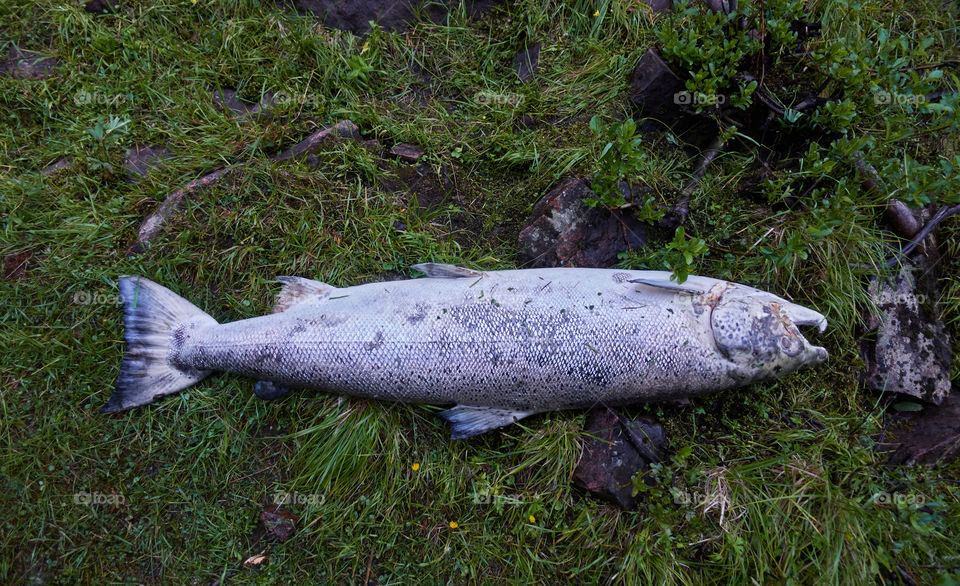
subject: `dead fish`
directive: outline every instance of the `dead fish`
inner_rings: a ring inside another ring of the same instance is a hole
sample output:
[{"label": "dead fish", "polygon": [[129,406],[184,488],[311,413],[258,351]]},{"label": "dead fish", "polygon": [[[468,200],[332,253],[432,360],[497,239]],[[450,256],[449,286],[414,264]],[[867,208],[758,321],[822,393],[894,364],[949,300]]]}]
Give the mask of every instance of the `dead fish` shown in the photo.
[{"label": "dead fish", "polygon": [[124,275],[118,282],[123,301],[126,349],[115,390],[103,412],[117,412],[143,405],[197,383],[215,371],[229,371],[258,379],[257,394],[268,399],[294,388],[316,388],[335,393],[380,400],[455,405],[439,414],[452,425],[452,439],[470,437],[541,412],[682,398],[766,380],[827,360],[827,350],[809,344],[797,326],[817,326],[822,334],[828,322],[821,314],[761,290],[722,280],[691,275],[682,285],[671,281],[669,272],[568,268],[534,269],[481,272],[450,265],[428,263],[413,266],[429,278],[373,283],[339,289],[321,282],[295,277],[279,277],[284,284],[272,315],[221,324],[182,297],[144,278]]}]

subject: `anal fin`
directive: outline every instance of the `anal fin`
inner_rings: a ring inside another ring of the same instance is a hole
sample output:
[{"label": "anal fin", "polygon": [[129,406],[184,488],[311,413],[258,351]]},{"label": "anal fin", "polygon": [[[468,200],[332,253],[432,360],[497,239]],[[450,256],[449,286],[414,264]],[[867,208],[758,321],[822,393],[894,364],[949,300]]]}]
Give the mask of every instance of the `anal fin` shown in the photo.
[{"label": "anal fin", "polygon": [[284,287],[277,296],[273,309],[273,313],[278,313],[284,311],[297,304],[312,300],[321,300],[329,297],[334,287],[328,284],[318,281],[298,277],[284,276],[278,276],[276,279],[284,283]]},{"label": "anal fin", "polygon": [[479,277],[484,274],[478,271],[454,265],[437,263],[421,263],[410,267],[421,272],[432,278],[452,278]]},{"label": "anal fin", "polygon": [[272,400],[280,398],[290,392],[292,388],[288,386],[270,381],[262,380],[256,383],[254,387],[254,391],[257,397],[263,400]]},{"label": "anal fin", "polygon": [[437,414],[449,423],[452,429],[451,434],[451,439],[463,439],[475,436],[494,429],[512,424],[536,412],[533,411],[519,411],[490,407],[483,407],[459,405]]}]

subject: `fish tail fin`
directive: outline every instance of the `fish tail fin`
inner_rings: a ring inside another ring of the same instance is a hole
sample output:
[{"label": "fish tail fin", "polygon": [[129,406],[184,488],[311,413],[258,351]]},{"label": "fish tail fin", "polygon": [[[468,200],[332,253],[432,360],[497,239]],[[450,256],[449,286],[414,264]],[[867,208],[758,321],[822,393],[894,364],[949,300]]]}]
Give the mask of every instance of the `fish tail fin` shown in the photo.
[{"label": "fish tail fin", "polygon": [[114,391],[108,403],[101,409],[102,413],[120,412],[152,402],[157,398],[177,392],[205,378],[211,371],[186,368],[172,364],[169,358],[174,331],[185,322],[203,326],[216,325],[216,321],[194,305],[168,289],[141,277],[123,275],[118,282],[123,306],[126,350]]}]

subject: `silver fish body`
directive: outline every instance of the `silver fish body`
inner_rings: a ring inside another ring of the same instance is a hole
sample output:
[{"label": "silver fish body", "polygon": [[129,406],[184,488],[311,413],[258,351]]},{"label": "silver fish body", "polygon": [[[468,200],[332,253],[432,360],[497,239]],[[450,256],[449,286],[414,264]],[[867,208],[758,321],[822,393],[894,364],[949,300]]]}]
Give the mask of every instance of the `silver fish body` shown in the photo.
[{"label": "silver fish body", "polygon": [[258,390],[312,387],[336,393],[382,400],[457,405],[441,414],[453,425],[453,437],[467,437],[545,411],[686,397],[769,379],[826,360],[826,350],[809,345],[796,326],[827,326],[822,315],[765,292],[734,283],[703,277],[690,277],[682,286],[671,282],[667,272],[567,268],[480,272],[447,265],[417,265],[431,278],[375,283],[339,289],[314,281],[288,277],[275,314],[222,325],[164,287],[136,277],[122,277],[128,350],[115,392],[105,411],[125,410],[179,390],[216,371],[229,371],[259,379]]}]

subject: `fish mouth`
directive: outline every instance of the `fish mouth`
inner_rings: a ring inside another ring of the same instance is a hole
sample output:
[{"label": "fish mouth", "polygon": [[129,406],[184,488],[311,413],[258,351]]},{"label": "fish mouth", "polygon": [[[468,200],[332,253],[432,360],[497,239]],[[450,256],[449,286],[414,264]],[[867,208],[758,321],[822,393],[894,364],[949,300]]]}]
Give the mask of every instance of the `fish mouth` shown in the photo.
[{"label": "fish mouth", "polygon": [[[828,323],[826,317],[816,311],[796,304],[788,303],[782,310],[790,321],[797,327],[816,327],[819,333],[822,334],[826,331]],[[826,362],[829,356],[828,352],[824,347],[809,345],[806,354],[810,365],[817,365]]]}]

